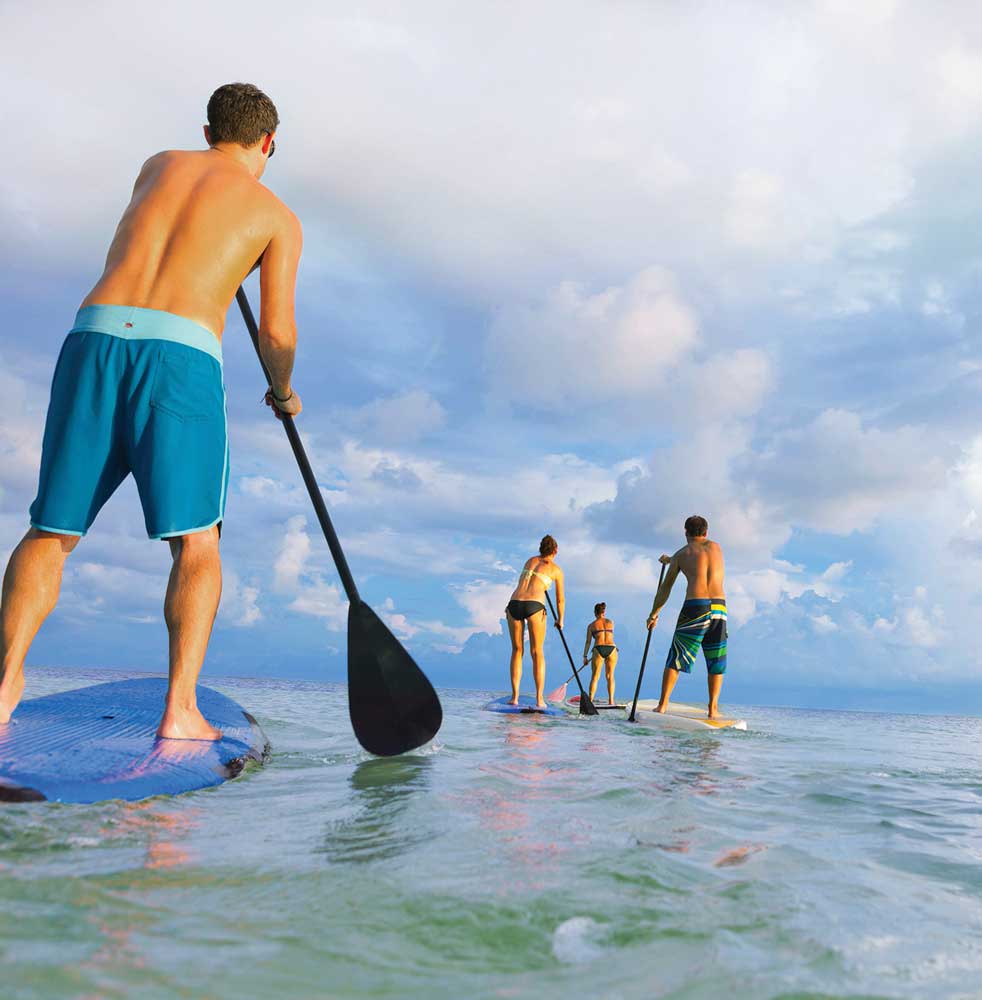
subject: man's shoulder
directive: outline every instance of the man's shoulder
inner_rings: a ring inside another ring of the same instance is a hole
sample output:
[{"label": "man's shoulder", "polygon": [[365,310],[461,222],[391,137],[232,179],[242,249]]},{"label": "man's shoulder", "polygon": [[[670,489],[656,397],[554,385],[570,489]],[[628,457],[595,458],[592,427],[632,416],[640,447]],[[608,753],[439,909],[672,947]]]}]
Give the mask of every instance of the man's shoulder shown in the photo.
[{"label": "man's shoulder", "polygon": [[268,200],[267,204],[274,215],[278,226],[284,234],[298,238],[302,236],[302,227],[298,216],[276,195],[257,180],[257,184]]}]

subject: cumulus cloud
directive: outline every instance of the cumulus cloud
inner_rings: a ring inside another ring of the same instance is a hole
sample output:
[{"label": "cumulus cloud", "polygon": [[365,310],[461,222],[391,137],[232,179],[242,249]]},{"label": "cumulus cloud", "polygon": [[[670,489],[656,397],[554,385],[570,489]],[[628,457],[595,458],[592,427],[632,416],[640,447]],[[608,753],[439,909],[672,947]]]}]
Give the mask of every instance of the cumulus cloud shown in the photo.
[{"label": "cumulus cloud", "polygon": [[572,282],[564,282],[538,304],[504,307],[494,322],[487,342],[485,362],[490,371],[494,394],[529,409],[564,410],[586,403],[617,407],[621,400],[649,394],[660,386],[667,372],[698,343],[696,318],[679,296],[673,277],[662,269],[651,266],[626,283],[591,295]]},{"label": "cumulus cloud", "polygon": [[824,531],[843,533],[870,528],[879,516],[901,503],[943,485],[946,467],[934,436],[923,427],[904,427],[887,430],[865,425],[858,414],[843,410],[826,410],[805,426],[778,434],[768,449],[751,462],[758,487],[792,522]]},{"label": "cumulus cloud", "polygon": [[346,626],[348,603],[339,586],[333,583],[329,583],[320,576],[315,576],[309,581],[301,584],[298,595],[288,604],[289,610],[322,619],[330,631],[343,631]]},{"label": "cumulus cloud", "polygon": [[412,443],[424,438],[443,427],[446,421],[446,409],[428,393],[417,389],[395,395],[377,399],[361,407],[349,416],[348,421],[354,430],[371,444],[394,445]]},{"label": "cumulus cloud", "polygon": [[219,611],[219,621],[224,622],[236,627],[251,628],[263,619],[263,614],[258,604],[260,589],[258,585],[244,583],[234,570],[226,570],[223,574],[223,582],[221,603]]}]

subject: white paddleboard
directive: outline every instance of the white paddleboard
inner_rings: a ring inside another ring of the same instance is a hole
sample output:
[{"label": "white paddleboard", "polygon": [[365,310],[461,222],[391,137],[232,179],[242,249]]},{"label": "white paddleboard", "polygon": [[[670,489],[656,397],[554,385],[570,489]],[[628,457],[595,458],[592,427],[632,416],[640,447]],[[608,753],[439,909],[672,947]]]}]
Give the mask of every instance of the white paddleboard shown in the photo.
[{"label": "white paddleboard", "polygon": [[[658,704],[657,699],[638,700],[635,721],[647,726],[687,730],[709,730],[732,729],[745,731],[747,727],[745,720],[723,717],[711,720],[707,718],[707,710],[705,706],[695,706],[670,701],[666,714],[653,711]],[[625,718],[629,718],[631,711],[631,704],[625,710]]]}]

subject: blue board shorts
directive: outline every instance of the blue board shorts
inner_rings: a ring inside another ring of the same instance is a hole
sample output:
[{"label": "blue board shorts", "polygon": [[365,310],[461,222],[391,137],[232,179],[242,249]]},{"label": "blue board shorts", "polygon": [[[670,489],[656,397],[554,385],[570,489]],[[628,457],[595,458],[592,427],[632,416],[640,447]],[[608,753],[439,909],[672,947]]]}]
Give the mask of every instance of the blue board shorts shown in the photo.
[{"label": "blue board shorts", "polygon": [[31,525],[43,531],[84,536],[104,504],[130,472],[134,475],[143,507],[147,532],[153,538],[168,538],[205,530],[223,520],[229,472],[226,402],[220,341],[213,333],[189,319],[163,311],[115,305],[92,305],[81,309],[63,345],[54,373],[44,434],[38,494],[30,509]]},{"label": "blue board shorts", "polygon": [[682,606],[666,662],[666,667],[689,674],[701,647],[709,674],[725,674],[727,665],[727,612],[725,600],[721,598],[708,599],[687,599]]}]

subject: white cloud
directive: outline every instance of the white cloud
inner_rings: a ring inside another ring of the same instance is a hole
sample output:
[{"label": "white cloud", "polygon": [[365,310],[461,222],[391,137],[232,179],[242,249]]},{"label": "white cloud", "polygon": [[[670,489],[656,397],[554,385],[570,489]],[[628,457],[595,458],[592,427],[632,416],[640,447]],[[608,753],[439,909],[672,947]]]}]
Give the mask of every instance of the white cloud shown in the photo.
[{"label": "white cloud", "polygon": [[419,441],[443,427],[446,421],[446,412],[442,405],[425,391],[417,389],[372,401],[351,414],[348,420],[352,427],[371,443],[386,445],[398,445]]},{"label": "white cloud", "polygon": [[392,598],[388,596],[379,609],[379,613],[388,627],[400,640],[409,640],[420,631],[419,627],[411,622],[407,615],[395,611],[395,604]]},{"label": "white cloud", "polygon": [[289,604],[290,610],[322,619],[330,631],[342,631],[346,627],[348,603],[339,586],[333,583],[329,583],[317,575],[310,581],[302,584],[298,594]]},{"label": "white cloud", "polygon": [[618,409],[622,401],[652,393],[662,382],[667,372],[695,347],[698,338],[695,315],[680,298],[673,277],[661,268],[649,267],[627,283],[591,295],[572,282],[564,282],[537,304],[505,307],[496,318],[487,341],[485,357],[495,395],[531,410],[568,411],[570,407],[584,404]]},{"label": "white cloud", "polygon": [[894,509],[897,504],[940,488],[944,483],[945,467],[936,438],[923,427],[911,427],[883,430],[865,425],[858,414],[843,410],[826,410],[806,426],[780,433],[766,451],[752,462],[758,487],[794,523],[823,531],[846,533],[870,528],[882,514]]},{"label": "white cloud", "polygon": [[838,631],[838,626],[827,613],[819,615],[811,616],[811,620],[816,631],[822,633],[826,633]]},{"label": "white cloud", "polygon": [[311,557],[311,542],[306,529],[306,518],[301,514],[289,519],[274,566],[274,589],[288,599],[288,608],[293,611],[324,620],[329,630],[338,631],[345,627],[348,602],[337,583],[329,583],[318,570],[307,567]]},{"label": "white cloud", "polygon": [[311,543],[306,530],[307,519],[302,514],[289,519],[278,556],[274,566],[274,585],[278,591],[289,591],[297,588],[300,577],[304,572],[310,555]]},{"label": "white cloud", "polygon": [[252,627],[264,618],[258,603],[260,588],[254,585],[244,584],[236,572],[228,570],[223,573],[223,589],[219,615],[221,619],[227,621],[233,626],[247,628]]}]

